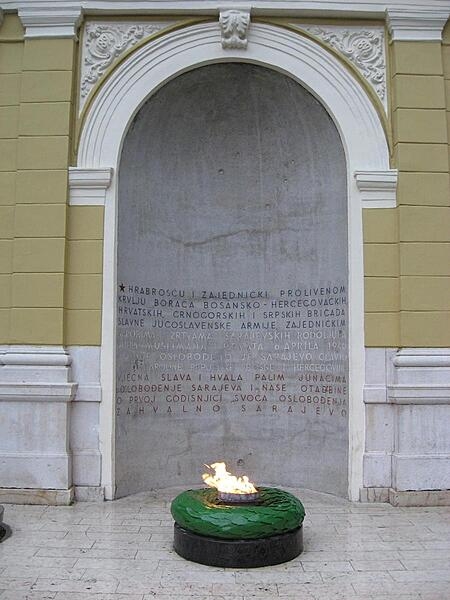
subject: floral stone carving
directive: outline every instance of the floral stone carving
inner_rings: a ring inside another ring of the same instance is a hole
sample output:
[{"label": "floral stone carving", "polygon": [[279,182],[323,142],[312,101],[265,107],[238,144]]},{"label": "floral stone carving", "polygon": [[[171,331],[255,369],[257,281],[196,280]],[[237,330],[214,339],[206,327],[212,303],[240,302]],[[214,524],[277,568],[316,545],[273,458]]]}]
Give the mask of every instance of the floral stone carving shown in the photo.
[{"label": "floral stone carving", "polygon": [[145,38],[169,26],[172,22],[142,22],[138,23],[124,22],[96,22],[86,24],[83,39],[83,47],[81,73],[80,98],[80,108],[94,85],[111,65],[127,50],[135,45]]},{"label": "floral stone carving", "polygon": [[371,85],[382,102],[386,107],[386,68],[384,38],[384,32],[382,28],[362,28],[323,27],[312,25],[301,25],[295,24],[295,26],[304,30],[318,38],[338,51],[354,64],[363,76]]},{"label": "floral stone carving", "polygon": [[222,47],[225,49],[246,49],[248,43],[247,34],[250,23],[250,14],[248,11],[238,10],[226,10],[220,12],[219,22],[220,24],[222,35]]}]

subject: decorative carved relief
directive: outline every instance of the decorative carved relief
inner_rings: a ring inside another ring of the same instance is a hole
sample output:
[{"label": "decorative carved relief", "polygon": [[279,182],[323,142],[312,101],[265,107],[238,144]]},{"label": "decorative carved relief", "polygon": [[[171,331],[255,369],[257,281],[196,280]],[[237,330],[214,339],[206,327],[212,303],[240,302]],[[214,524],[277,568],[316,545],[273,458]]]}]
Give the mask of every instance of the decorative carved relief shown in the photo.
[{"label": "decorative carved relief", "polygon": [[84,31],[81,73],[80,98],[80,108],[81,108],[91,89],[107,69],[111,65],[127,50],[135,45],[146,37],[170,25],[173,22],[142,22],[138,23],[126,22],[92,22],[87,24]]},{"label": "decorative carved relief", "polygon": [[295,24],[295,26],[304,30],[326,43],[341,53],[356,66],[363,76],[371,85],[382,102],[386,107],[386,68],[384,38],[384,31],[381,27],[347,28],[329,26],[323,27],[312,25],[301,25]]},{"label": "decorative carved relief", "polygon": [[220,24],[222,35],[222,47],[225,49],[246,49],[248,43],[247,34],[250,23],[250,11],[234,10],[226,10],[220,12],[219,22]]}]

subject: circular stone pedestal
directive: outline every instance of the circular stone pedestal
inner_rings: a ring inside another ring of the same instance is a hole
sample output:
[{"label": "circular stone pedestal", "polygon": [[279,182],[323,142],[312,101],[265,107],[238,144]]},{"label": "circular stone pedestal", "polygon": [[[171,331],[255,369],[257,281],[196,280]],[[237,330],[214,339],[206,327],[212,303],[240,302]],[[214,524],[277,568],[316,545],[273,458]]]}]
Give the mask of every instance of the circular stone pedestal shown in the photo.
[{"label": "circular stone pedestal", "polygon": [[294,530],[283,534],[257,539],[220,539],[196,534],[179,526],[176,522],[174,528],[174,549],[179,555],[188,560],[207,565],[231,568],[253,568],[274,565],[289,561],[298,556],[303,551],[303,531],[301,526]]},{"label": "circular stone pedestal", "polygon": [[10,527],[3,522],[4,507],[0,504],[0,542],[4,541],[4,540],[10,536],[12,532],[11,531]]}]

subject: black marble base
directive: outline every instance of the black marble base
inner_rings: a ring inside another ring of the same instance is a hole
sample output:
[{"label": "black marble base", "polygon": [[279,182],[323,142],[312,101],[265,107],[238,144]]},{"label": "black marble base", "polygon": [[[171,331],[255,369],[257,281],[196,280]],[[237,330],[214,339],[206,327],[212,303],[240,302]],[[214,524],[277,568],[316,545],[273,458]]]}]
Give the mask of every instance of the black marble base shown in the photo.
[{"label": "black marble base", "polygon": [[0,542],[4,541],[4,540],[10,536],[12,532],[10,527],[3,522],[4,507],[0,504]]},{"label": "black marble base", "polygon": [[234,568],[255,568],[283,563],[291,560],[299,555],[303,550],[303,533],[302,526],[285,534],[258,539],[243,539],[229,540],[202,536],[182,528],[175,522],[174,529],[174,550],[185,559],[195,562],[211,566]]}]

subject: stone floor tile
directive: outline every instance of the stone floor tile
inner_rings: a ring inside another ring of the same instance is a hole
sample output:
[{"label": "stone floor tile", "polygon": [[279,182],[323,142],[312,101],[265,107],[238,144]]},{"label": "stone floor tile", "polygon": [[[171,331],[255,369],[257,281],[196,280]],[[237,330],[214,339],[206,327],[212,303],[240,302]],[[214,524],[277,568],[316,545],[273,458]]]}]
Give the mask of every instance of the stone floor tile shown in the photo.
[{"label": "stone floor tile", "polygon": [[217,584],[213,584],[212,591],[213,600],[216,600],[217,596],[222,596],[226,598],[236,595],[244,596],[247,598],[263,598],[267,600],[269,599],[278,597],[278,590],[276,584],[262,584],[254,583],[250,584],[240,583],[219,583]]},{"label": "stone floor tile", "polygon": [[100,570],[111,571],[115,570],[120,571],[126,571],[145,570],[148,572],[154,571],[158,566],[158,561],[117,558],[106,558],[84,557],[78,559],[74,568],[81,569]]},{"label": "stone floor tile", "polygon": [[54,591],[63,593],[74,592],[82,592],[91,594],[95,600],[96,600],[94,594],[101,593],[113,593],[117,590],[118,582],[105,577],[96,579],[94,577],[89,579],[73,580],[67,580],[47,578],[38,578],[32,587],[33,590],[40,591]]},{"label": "stone floor tile", "polygon": [[441,552],[441,556],[438,558],[428,558],[425,556],[421,558],[417,558],[413,559],[409,558],[402,559],[401,561],[407,570],[450,570],[450,557],[447,558],[443,557]]},{"label": "stone floor tile", "polygon": [[16,565],[12,566],[7,566],[2,574],[2,581],[4,577],[19,578],[36,579],[40,577],[59,579],[71,579],[78,580],[82,578],[85,572],[85,569],[69,569],[57,567],[25,566],[23,565]]},{"label": "stone floor tile", "polygon": [[[433,570],[400,571],[392,571],[390,574],[395,581],[408,583],[415,582],[450,582],[450,569],[440,570]],[[450,596],[450,585],[449,587],[449,598]]]},{"label": "stone floor tile", "polygon": [[3,600],[54,600],[56,596],[56,592],[37,592],[26,590],[6,590],[2,593],[0,589],[0,599]]},{"label": "stone floor tile", "polygon": [[284,600],[288,598],[294,598],[298,600],[357,600],[355,591],[350,584],[341,584],[335,585],[317,584],[305,585],[303,584],[296,583],[292,584],[278,584],[278,590],[279,596]]},{"label": "stone floor tile", "polygon": [[89,593],[77,592],[74,593],[70,592],[58,592],[56,595],[56,600],[123,600],[143,600],[143,594],[116,594],[102,593],[93,595]]},{"label": "stone floor tile", "polygon": [[336,561],[324,562],[320,561],[312,562],[302,561],[303,567],[305,572],[327,572],[331,571],[333,572],[350,571],[350,572],[354,570],[350,562],[348,561]]},{"label": "stone floor tile", "polygon": [[289,583],[299,583],[303,584],[322,583],[323,581],[321,575],[316,572],[303,572],[298,569],[285,571],[276,571],[270,568],[263,569],[255,569],[236,572],[236,583],[243,583],[253,584],[270,583],[278,584]]},{"label": "stone floor tile", "polygon": [[358,559],[350,561],[355,571],[384,571],[401,570],[405,570],[404,563],[397,560],[361,560]]},{"label": "stone floor tile", "polygon": [[35,583],[36,579],[34,576],[29,578],[25,577],[7,577],[2,575],[0,583],[0,590],[16,590],[18,591],[31,590],[34,583]]}]

